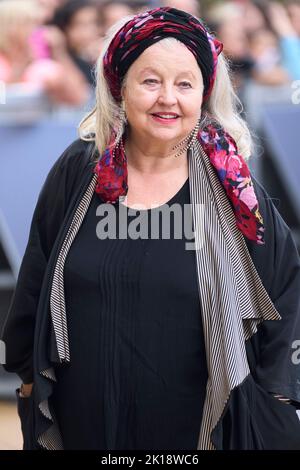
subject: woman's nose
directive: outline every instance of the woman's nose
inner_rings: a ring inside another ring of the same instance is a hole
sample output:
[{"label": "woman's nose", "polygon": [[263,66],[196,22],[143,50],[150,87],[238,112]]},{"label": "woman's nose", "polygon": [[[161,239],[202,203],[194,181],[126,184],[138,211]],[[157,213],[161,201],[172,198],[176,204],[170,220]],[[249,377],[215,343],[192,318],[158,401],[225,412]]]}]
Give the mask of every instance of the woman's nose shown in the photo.
[{"label": "woman's nose", "polygon": [[177,100],[174,88],[172,87],[174,86],[165,86],[161,88],[160,93],[158,100],[159,104],[171,105],[176,104]]}]

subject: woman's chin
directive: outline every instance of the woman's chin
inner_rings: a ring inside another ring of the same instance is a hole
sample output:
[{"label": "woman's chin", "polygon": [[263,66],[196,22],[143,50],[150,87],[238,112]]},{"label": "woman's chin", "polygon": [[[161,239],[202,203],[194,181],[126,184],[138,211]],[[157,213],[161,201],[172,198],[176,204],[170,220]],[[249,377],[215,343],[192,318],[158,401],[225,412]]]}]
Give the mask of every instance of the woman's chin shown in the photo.
[{"label": "woman's chin", "polygon": [[166,143],[172,141],[177,141],[181,140],[182,133],[175,129],[157,128],[150,131],[149,134],[149,138],[151,135],[151,138],[157,140],[155,141],[160,141]]}]

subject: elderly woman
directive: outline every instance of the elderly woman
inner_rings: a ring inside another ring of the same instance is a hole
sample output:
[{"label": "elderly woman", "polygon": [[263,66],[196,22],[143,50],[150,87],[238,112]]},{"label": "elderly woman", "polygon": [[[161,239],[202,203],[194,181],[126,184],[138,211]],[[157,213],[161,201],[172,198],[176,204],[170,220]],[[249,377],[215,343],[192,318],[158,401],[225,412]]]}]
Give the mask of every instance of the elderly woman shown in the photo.
[{"label": "elderly woman", "polygon": [[[236,101],[220,42],[212,36],[200,20],[180,10],[164,7],[124,19],[110,31],[97,67],[97,105],[80,124],[81,137],[67,148],[51,170],[41,191],[33,217],[29,239],[3,335],[7,351],[6,370],[16,372],[24,383],[16,393],[26,449],[300,449],[300,425],[295,408],[300,399],[299,364],[297,346],[300,336],[299,321],[300,263],[290,232],[264,190],[251,176],[246,161],[251,152],[251,138],[248,128],[236,111]],[[183,217],[170,217],[169,211],[175,208]]]}]

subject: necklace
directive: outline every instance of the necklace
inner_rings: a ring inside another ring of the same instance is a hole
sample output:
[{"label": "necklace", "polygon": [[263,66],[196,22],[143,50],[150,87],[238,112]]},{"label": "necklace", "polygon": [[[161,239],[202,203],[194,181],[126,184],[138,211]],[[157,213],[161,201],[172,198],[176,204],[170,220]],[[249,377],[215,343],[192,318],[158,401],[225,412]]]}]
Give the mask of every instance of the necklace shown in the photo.
[{"label": "necklace", "polygon": [[[174,156],[176,158],[181,155],[185,152],[193,145],[196,140],[200,125],[200,124],[199,120],[198,122],[194,129],[189,133],[187,137],[186,137],[180,142],[175,146],[173,147],[173,151],[178,149]],[[122,136],[117,145],[117,146],[120,145],[123,154],[126,155],[123,139],[123,137]]]}]

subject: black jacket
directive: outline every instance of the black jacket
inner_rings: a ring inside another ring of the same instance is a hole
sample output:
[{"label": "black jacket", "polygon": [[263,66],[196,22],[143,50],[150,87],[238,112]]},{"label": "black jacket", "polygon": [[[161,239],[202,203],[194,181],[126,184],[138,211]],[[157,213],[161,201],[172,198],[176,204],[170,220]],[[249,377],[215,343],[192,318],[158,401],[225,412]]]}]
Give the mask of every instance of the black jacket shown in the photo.
[{"label": "black jacket", "polygon": [[[255,188],[266,229],[264,247],[246,240],[251,257],[267,291],[282,318],[280,322],[265,321],[259,326],[258,331],[246,344],[251,374],[245,382],[232,393],[224,414],[214,432],[214,442],[218,449],[300,448],[300,425],[294,407],[280,402],[268,393],[276,393],[289,397],[295,404],[300,402],[300,265],[298,253],[289,229],[279,214],[272,201],[258,182],[253,178]],[[50,289],[55,260],[77,205],[92,177],[94,164],[91,158],[93,145],[78,139],[67,148],[51,169],[41,190],[32,220],[27,248],[21,265],[16,287],[2,335],[2,339],[6,345],[6,363],[4,367],[7,371],[17,373],[24,383],[34,382],[33,396],[29,399],[17,399],[22,423],[24,439],[24,448],[63,448],[63,444],[53,439],[53,447],[44,446],[39,437],[49,429],[53,423],[59,428],[59,423],[55,423],[55,412],[51,403],[53,384],[45,372],[53,367],[65,367],[59,362],[49,308]],[[49,415],[45,409],[42,414],[39,406],[49,398]]]}]

